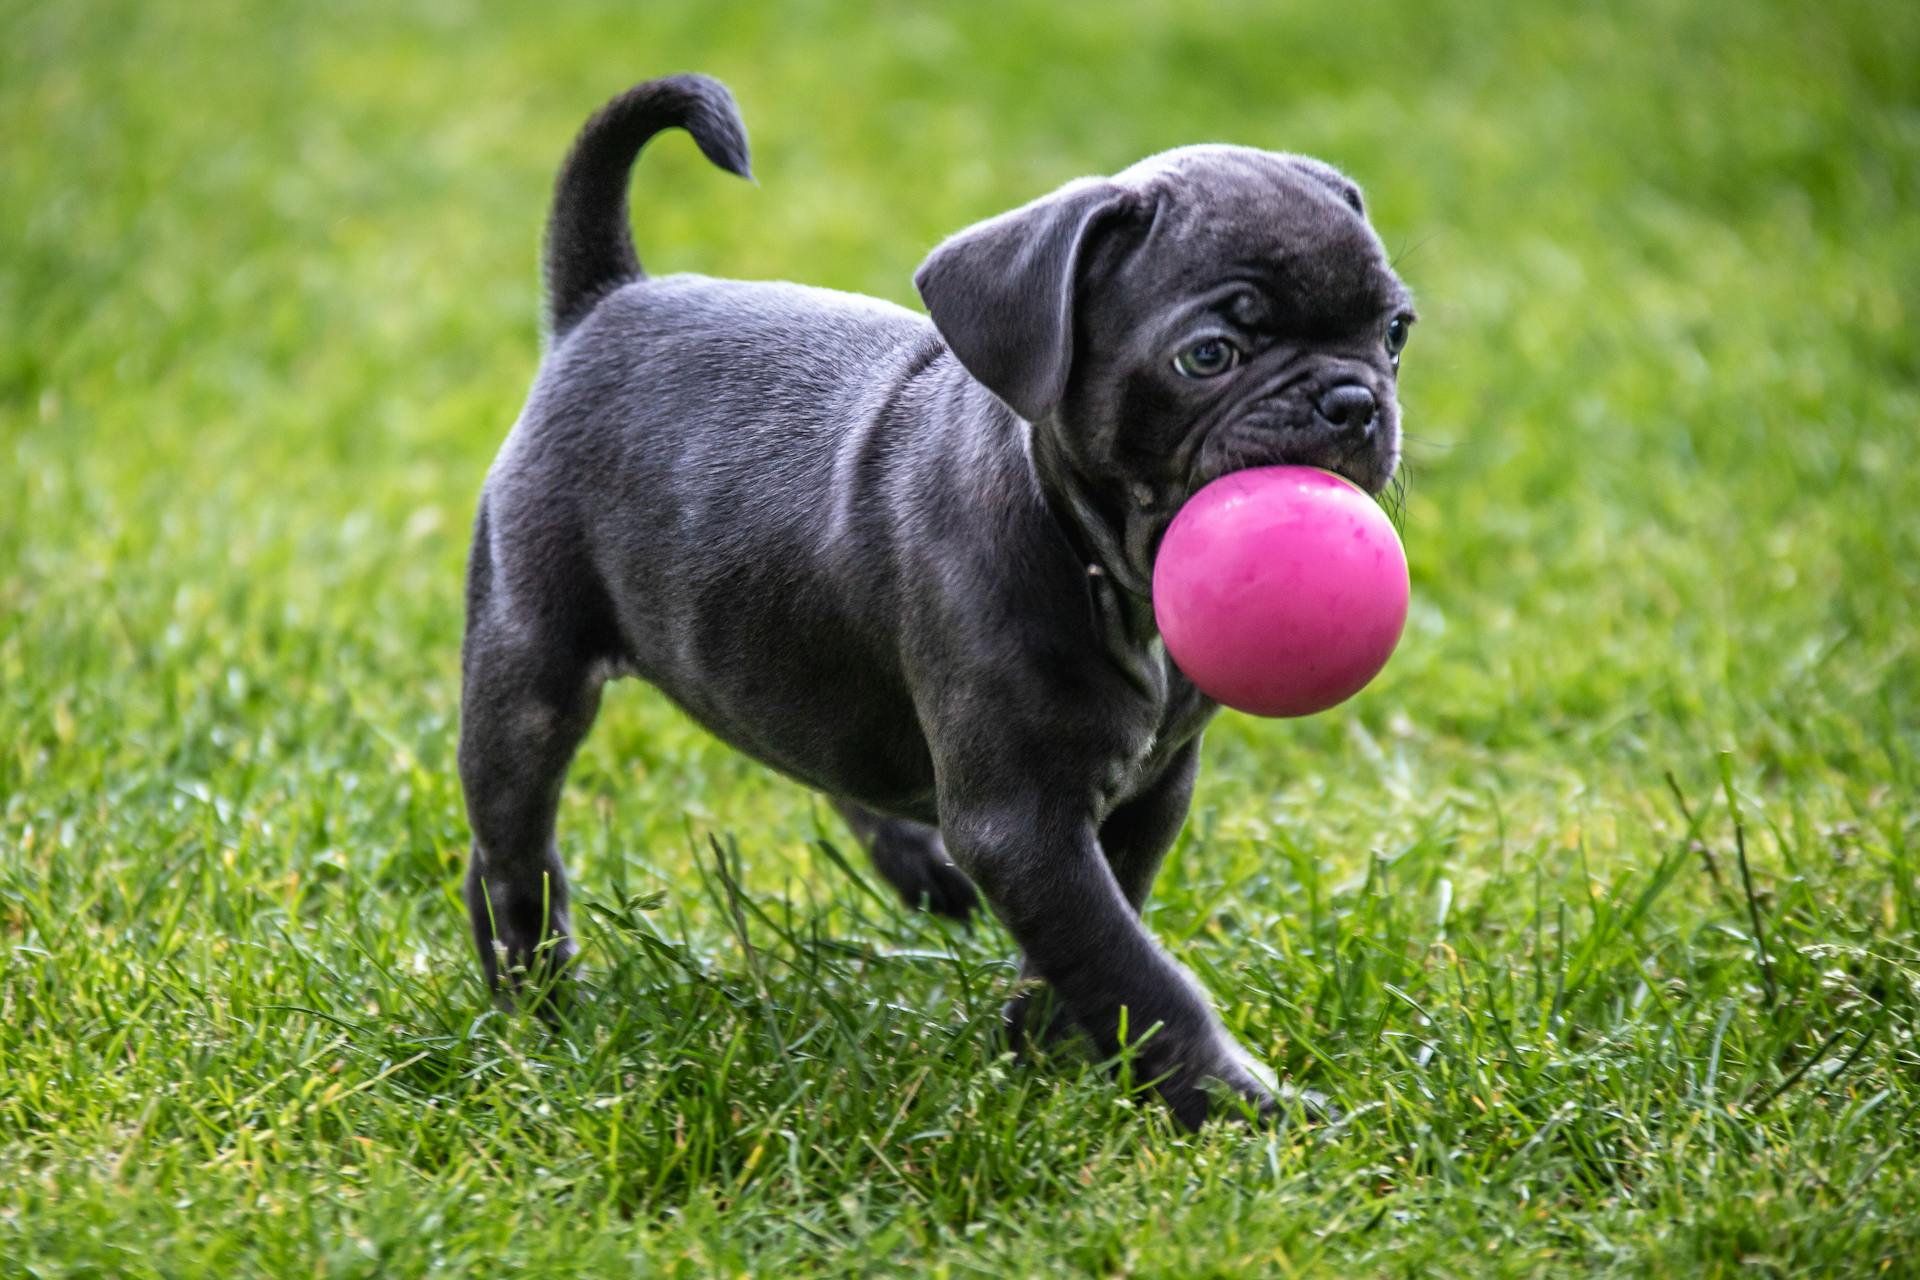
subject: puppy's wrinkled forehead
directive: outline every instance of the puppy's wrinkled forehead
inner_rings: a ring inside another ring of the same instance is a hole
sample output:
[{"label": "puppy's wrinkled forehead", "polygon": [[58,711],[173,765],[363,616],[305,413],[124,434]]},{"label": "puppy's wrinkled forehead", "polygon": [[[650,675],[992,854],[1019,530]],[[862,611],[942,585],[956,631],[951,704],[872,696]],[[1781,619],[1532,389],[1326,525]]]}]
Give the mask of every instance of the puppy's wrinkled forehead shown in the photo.
[{"label": "puppy's wrinkled forehead", "polygon": [[1170,288],[1205,289],[1233,279],[1254,284],[1284,309],[1304,309],[1319,323],[1368,322],[1403,298],[1405,291],[1391,271],[1381,243],[1366,219],[1359,187],[1331,167],[1307,157],[1234,146],[1202,144],[1153,155],[1114,176],[1114,183],[1148,200],[1155,210],[1152,224],[1134,259]]}]

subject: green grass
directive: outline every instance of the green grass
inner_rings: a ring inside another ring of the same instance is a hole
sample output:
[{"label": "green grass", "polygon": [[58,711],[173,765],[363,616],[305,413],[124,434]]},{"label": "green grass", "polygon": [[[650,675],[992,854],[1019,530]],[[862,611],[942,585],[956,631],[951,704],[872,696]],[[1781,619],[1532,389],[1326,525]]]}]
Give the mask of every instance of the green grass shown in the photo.
[{"label": "green grass", "polygon": [[[1030,1275],[1913,1274],[1920,1212],[1920,616],[1920,215],[1920,5],[1430,4],[906,6],[28,3],[8,1],[0,67],[0,1273],[16,1275]],[[632,79],[687,68],[729,80],[753,130],[758,189],[711,172],[682,138],[645,157],[634,198],[641,253],[657,268],[799,278],[910,301],[910,271],[939,235],[1059,183],[1177,143],[1217,138],[1318,153],[1356,174],[1425,314],[1405,364],[1415,613],[1389,672],[1350,706],[1302,723],[1218,722],[1194,812],[1149,915],[1251,1047],[1349,1110],[1338,1130],[1215,1128],[1191,1139],[1070,1052],[1034,1071],[993,1056],[988,1033],[1013,979],[1006,936],[902,914],[840,867],[851,846],[818,800],[731,754],[637,685],[615,689],[566,791],[562,838],[580,889],[592,997],[567,1035],[486,1008],[456,897],[466,832],[452,762],[463,539],[478,484],[537,361],[535,249],[551,171],[584,114]]]}]

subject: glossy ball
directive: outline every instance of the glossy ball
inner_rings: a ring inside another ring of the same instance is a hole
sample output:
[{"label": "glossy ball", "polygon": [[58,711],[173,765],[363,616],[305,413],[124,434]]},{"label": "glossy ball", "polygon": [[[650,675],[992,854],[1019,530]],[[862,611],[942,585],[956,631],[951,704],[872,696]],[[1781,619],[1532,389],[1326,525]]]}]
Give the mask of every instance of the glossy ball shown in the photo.
[{"label": "glossy ball", "polygon": [[1363,688],[1384,666],[1400,638],[1408,607],[1409,581],[1404,550],[1390,520],[1374,500],[1345,479],[1315,467],[1279,466],[1236,471],[1205,486],[1178,511],[1159,548],[1153,571],[1153,605],[1160,632],[1175,663],[1202,691],[1226,706],[1260,716],[1289,717],[1313,714],[1342,702]]}]

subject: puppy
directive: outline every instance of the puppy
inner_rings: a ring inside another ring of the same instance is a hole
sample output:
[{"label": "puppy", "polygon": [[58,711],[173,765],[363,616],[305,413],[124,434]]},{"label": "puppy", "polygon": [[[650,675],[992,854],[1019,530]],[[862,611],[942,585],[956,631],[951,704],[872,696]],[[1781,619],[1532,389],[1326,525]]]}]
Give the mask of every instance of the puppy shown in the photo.
[{"label": "puppy", "polygon": [[1222,1028],[1200,987],[1144,930],[1138,912],[1190,805],[1203,727],[1216,708],[1171,665],[1154,629],[1148,586],[1157,541],[1185,497],[1234,468],[1296,462],[1334,469],[1377,494],[1398,462],[1397,363],[1414,315],[1350,181],[1317,160],[1238,147],[1202,145],[1159,154],[1110,178],[1088,178],[960,232],[936,247],[914,277],[931,319],[878,300],[792,284],[644,275],[631,242],[625,194],[631,162],[651,135],[680,126],[718,167],[749,176],[746,136],[730,95],[711,78],[681,76],[639,85],[589,120],[560,172],[544,252],[550,345],[525,407],[484,484],[469,565],[459,765],[474,837],[466,894],[482,964],[496,990],[571,960],[567,883],[553,833],[562,780],[610,676],[642,677],[728,743],[830,797],[886,877],[908,900],[964,917],[982,894],[1023,950],[1025,969],[1105,1054],[1138,1040],[1135,1065],[1189,1127],[1234,1094],[1264,1112],[1278,1105],[1272,1077]]}]

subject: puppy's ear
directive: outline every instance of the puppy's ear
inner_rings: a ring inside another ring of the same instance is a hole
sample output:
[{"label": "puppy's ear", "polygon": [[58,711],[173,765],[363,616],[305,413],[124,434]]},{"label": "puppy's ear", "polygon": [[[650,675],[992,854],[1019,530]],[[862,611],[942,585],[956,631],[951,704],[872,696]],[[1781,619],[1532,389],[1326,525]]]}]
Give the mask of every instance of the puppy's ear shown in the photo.
[{"label": "puppy's ear", "polygon": [[1296,166],[1329,188],[1356,213],[1365,218],[1366,212],[1363,195],[1359,186],[1342,172],[1330,165],[1311,157],[1296,155],[1289,157]]},{"label": "puppy's ear", "polygon": [[1073,349],[1074,288],[1083,247],[1095,225],[1128,205],[1130,195],[1105,179],[1082,179],[1040,199],[960,231],[935,248],[915,274],[914,283],[941,334],[968,372],[1023,418],[1036,422],[1052,411],[1065,393]]}]

